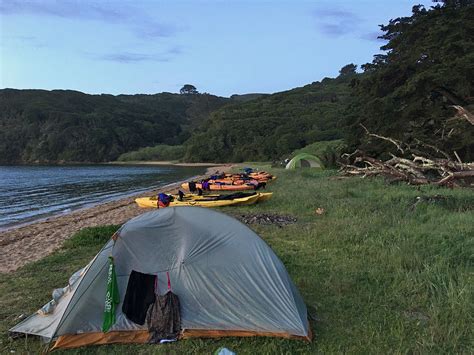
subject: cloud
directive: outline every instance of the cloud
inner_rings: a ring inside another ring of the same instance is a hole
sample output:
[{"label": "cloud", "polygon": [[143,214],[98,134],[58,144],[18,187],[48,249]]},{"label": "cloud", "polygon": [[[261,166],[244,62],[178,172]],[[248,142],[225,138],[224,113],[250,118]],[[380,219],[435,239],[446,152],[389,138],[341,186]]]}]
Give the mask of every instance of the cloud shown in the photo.
[{"label": "cloud", "polygon": [[178,55],[183,53],[184,51],[182,47],[180,46],[175,46],[171,48],[168,51],[169,54]]},{"label": "cloud", "polygon": [[1,42],[2,45],[6,45],[13,44],[13,42],[16,47],[18,44],[22,45],[26,45],[31,47],[40,48],[47,47],[47,45],[37,37],[36,36],[26,35],[3,35],[5,36],[1,36],[2,41]]},{"label": "cloud", "polygon": [[129,28],[132,33],[139,37],[151,38],[164,37],[168,37],[174,35],[177,30],[175,26],[158,22],[149,15],[144,13],[138,9],[121,2],[101,2],[94,3],[83,1],[61,0],[31,1],[9,0],[2,0],[0,3],[0,15],[29,15],[59,17],[59,18],[88,21],[97,21],[114,25],[124,25]]},{"label": "cloud", "polygon": [[1,2],[0,9],[0,13],[4,15],[29,14],[53,16],[65,18],[74,18],[92,20],[97,20],[107,22],[116,22],[125,19],[127,16],[125,12],[121,12],[114,9],[106,8],[97,4],[88,4],[72,1],[29,1],[7,0]]},{"label": "cloud", "polygon": [[169,57],[164,57],[160,55],[156,55],[140,53],[124,52],[120,52],[118,53],[111,53],[102,55],[97,57],[97,59],[122,63],[133,63],[147,61],[152,61],[165,62],[169,61]]},{"label": "cloud", "polygon": [[323,9],[317,9],[313,12],[313,16],[316,20],[317,25],[319,30],[323,33],[333,37],[338,37],[345,34],[353,32],[359,25],[362,21],[357,15],[352,12],[343,9],[333,8],[327,8]]},{"label": "cloud", "polygon": [[16,35],[18,36],[8,36],[7,38],[13,39],[17,39],[21,41],[28,42],[36,41],[38,37],[32,36]]},{"label": "cloud", "polygon": [[176,27],[172,25],[168,24],[161,24],[149,19],[144,19],[139,26],[134,26],[133,31],[135,35],[141,38],[151,39],[159,37],[170,37],[174,35],[178,31]]},{"label": "cloud", "polygon": [[93,55],[92,57],[97,60],[111,61],[114,62],[126,64],[149,61],[154,62],[168,62],[172,60],[178,54],[182,53],[182,49],[179,47],[173,47],[166,51],[159,53],[142,53],[122,51],[122,52],[109,53],[98,55]]}]

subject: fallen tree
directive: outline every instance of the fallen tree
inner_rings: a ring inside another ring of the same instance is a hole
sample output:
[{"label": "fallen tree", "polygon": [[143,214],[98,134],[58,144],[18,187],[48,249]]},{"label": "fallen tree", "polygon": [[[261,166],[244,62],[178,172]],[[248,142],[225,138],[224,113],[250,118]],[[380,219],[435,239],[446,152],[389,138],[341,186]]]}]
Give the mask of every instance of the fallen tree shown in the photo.
[{"label": "fallen tree", "polygon": [[433,184],[433,185],[454,187],[461,186],[474,187],[474,162],[466,163],[462,162],[457,153],[453,152],[455,159],[452,159],[449,154],[432,145],[426,144],[418,140],[414,143],[410,144],[388,137],[383,136],[369,132],[366,127],[362,126],[368,136],[387,141],[394,145],[399,156],[389,152],[391,159],[383,160],[368,156],[364,151],[358,150],[350,154],[342,154],[340,173],[351,176],[360,176],[364,177],[375,176],[383,176],[392,182],[403,181],[413,185]]}]

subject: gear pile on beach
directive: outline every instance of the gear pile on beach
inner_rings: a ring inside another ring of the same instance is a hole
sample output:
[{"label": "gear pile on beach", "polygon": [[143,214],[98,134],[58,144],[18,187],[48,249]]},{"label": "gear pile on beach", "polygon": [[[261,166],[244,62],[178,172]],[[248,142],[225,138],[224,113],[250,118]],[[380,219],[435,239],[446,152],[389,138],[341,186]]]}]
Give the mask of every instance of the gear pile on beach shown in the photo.
[{"label": "gear pile on beach", "polygon": [[264,171],[255,171],[250,168],[245,168],[242,173],[221,173],[217,172],[207,178],[197,182],[193,181],[181,184],[182,188],[189,190],[191,192],[198,192],[200,189],[204,191],[234,191],[255,190],[264,189],[267,183],[275,179],[276,177]]},{"label": "gear pile on beach", "polygon": [[[276,179],[276,177],[264,171],[255,171],[250,168],[246,168],[242,173],[223,173],[217,172],[203,179],[198,182],[192,181],[181,184],[182,190],[190,190],[189,195],[180,190],[177,195],[160,193],[155,196],[138,198],[135,200],[139,207],[146,208],[158,208],[184,206],[217,207],[249,205],[265,201],[271,198],[274,193],[268,192],[260,192],[260,189],[264,189],[268,183]],[[213,192],[218,190],[224,192],[223,194]],[[225,192],[230,192],[230,194],[225,194]]]}]

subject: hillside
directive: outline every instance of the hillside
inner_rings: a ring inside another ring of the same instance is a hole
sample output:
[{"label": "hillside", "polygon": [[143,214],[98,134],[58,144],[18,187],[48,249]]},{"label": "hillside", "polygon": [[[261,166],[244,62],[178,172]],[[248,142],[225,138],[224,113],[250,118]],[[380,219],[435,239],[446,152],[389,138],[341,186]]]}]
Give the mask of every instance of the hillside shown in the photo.
[{"label": "hillside", "polygon": [[235,102],[245,102],[253,100],[264,96],[268,96],[268,94],[258,93],[251,93],[247,94],[234,94],[230,96],[230,99],[234,101]]},{"label": "hillside", "polygon": [[[394,138],[422,151],[458,157],[463,161],[474,161],[474,130],[471,123],[456,112],[455,105],[474,117],[474,20],[474,2],[470,0],[444,0],[429,9],[415,5],[411,16],[394,19],[381,27],[386,42],[372,62],[361,66],[363,73],[356,73],[357,65],[349,64],[342,68],[337,78],[327,78],[302,87],[270,95],[257,93],[234,95],[229,99],[206,94],[106,95],[88,95],[74,91],[14,90],[10,89],[0,90],[0,163],[65,162],[99,162],[120,159],[179,159],[188,161],[231,162],[277,160],[314,143],[343,139],[346,151],[361,150],[374,157],[388,157],[395,147],[386,141],[368,138],[364,129],[376,134]],[[328,151],[327,155],[334,161],[336,153]]]},{"label": "hillside", "polygon": [[194,132],[193,136],[186,142],[187,150],[184,160],[193,161],[239,162],[245,160],[261,161],[275,159],[314,142],[331,140],[341,138],[342,134],[343,113],[351,91],[350,82],[357,75],[353,74],[332,79],[326,78],[320,82],[315,82],[300,88],[261,97],[251,101],[226,105],[212,114],[199,131]]},{"label": "hillside", "polygon": [[339,78],[327,79],[303,87],[241,103],[228,105],[213,113],[207,122],[188,140],[185,159],[189,161],[259,161],[282,158],[293,151],[315,142],[344,138],[349,152],[359,148],[372,156],[387,156],[395,147],[386,141],[368,138],[363,126],[373,133],[397,139],[421,150],[429,156],[438,155],[444,150],[453,160],[456,154],[464,161],[474,161],[474,130],[469,121],[456,114],[455,104],[472,113],[474,109],[474,20],[474,8],[472,0],[458,1],[445,0],[428,9],[414,5],[411,16],[393,19],[386,25],[381,26],[386,44],[381,48],[384,53],[375,55],[373,62],[362,65],[363,73],[356,74],[356,65],[350,64],[341,69]]},{"label": "hillside", "polygon": [[167,93],[152,95],[90,95],[75,91],[65,90],[23,90],[5,89],[0,91],[0,163],[60,162],[100,162],[114,160],[121,154],[138,148],[162,143],[167,144],[180,144],[190,136],[190,131],[200,124],[211,112],[226,103],[228,99],[206,94],[182,95]]},{"label": "hillside", "polygon": [[370,132],[394,138],[425,150],[430,145],[446,152],[454,159],[454,150],[465,161],[474,161],[474,127],[463,117],[454,117],[456,113],[454,105],[461,106],[472,113],[474,108],[474,2],[470,0],[455,1],[447,0],[428,10],[421,6],[414,6],[412,16],[393,19],[386,25],[381,27],[387,44],[381,48],[385,52],[374,56],[373,62],[362,66],[364,74],[354,82],[354,95],[346,111],[347,121],[346,141],[352,149],[358,148],[377,156],[384,155],[395,147],[389,143],[379,140],[368,140],[361,125],[362,123]]}]

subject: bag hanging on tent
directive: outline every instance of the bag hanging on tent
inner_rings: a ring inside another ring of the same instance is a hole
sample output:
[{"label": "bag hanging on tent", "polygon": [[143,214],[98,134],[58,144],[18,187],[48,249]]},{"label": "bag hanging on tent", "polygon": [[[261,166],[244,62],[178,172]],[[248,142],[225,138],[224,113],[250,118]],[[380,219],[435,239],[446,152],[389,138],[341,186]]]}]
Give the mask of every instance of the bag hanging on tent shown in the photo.
[{"label": "bag hanging on tent", "polygon": [[107,288],[105,301],[104,314],[103,324],[102,328],[103,332],[107,332],[110,328],[116,321],[115,315],[115,311],[116,305],[120,303],[117,280],[116,275],[113,257],[109,255],[109,266],[107,280]]},{"label": "bag hanging on tent", "polygon": [[155,302],[149,307],[147,315],[147,323],[150,335],[149,342],[155,344],[163,340],[176,340],[181,330],[180,302],[178,296],[172,292],[169,274],[167,271],[168,289],[166,295],[160,295],[158,293],[155,297]]}]

